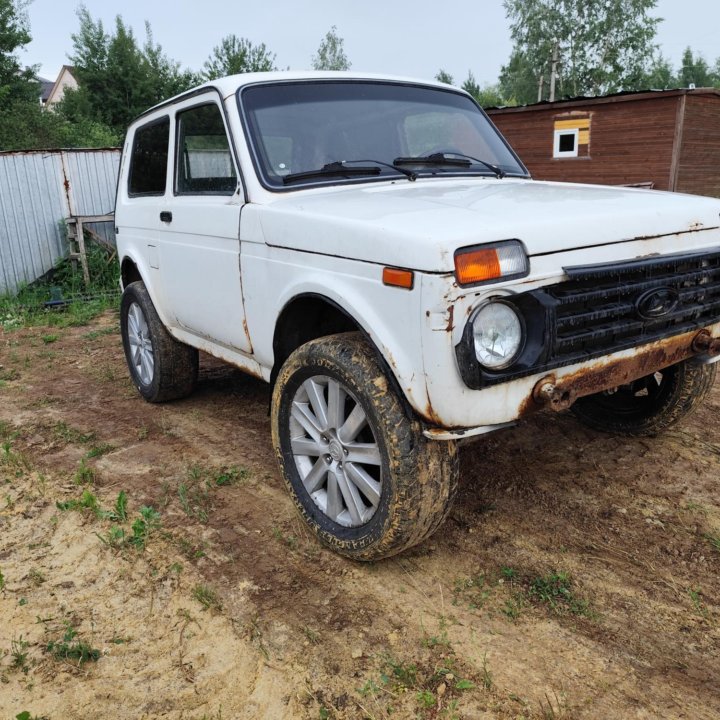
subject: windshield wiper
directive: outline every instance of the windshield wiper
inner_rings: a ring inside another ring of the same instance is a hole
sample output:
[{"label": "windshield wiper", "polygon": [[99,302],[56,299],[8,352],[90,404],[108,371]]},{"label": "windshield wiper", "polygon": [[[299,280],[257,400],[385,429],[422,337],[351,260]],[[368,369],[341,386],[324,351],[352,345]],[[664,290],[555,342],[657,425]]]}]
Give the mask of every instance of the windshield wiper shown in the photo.
[{"label": "windshield wiper", "polygon": [[407,157],[399,157],[394,159],[393,164],[397,166],[402,165],[428,165],[458,167],[469,167],[474,163],[481,164],[493,172],[498,179],[505,177],[505,173],[502,169],[495,165],[486,161],[458,152],[438,152],[427,156]]},{"label": "windshield wiper", "polygon": [[348,165],[356,163],[375,163],[375,165],[386,167],[405,176],[411,181],[417,180],[417,174],[413,171],[405,169],[383,161],[372,159],[364,159],[362,160],[349,160],[337,161],[324,165],[321,169],[288,174],[283,179],[284,183],[292,182],[296,180],[308,179],[331,175],[378,175],[381,171],[380,167],[369,166],[351,167]]},{"label": "windshield wiper", "polygon": [[288,184],[297,181],[327,176],[348,176],[377,175],[381,173],[381,168],[376,166],[348,167],[342,161],[325,164],[321,169],[291,173],[283,177],[283,183]]}]

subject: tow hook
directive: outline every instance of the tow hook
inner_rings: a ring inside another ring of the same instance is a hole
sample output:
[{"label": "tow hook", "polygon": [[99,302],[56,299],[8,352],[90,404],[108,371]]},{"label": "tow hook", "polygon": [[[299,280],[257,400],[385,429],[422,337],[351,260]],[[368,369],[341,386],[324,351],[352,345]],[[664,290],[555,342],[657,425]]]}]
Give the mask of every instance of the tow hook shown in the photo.
[{"label": "tow hook", "polygon": [[534,387],[532,395],[534,400],[540,405],[559,412],[568,409],[574,402],[576,398],[574,393],[571,389],[558,387],[554,376],[550,375],[540,380]]},{"label": "tow hook", "polygon": [[712,355],[720,354],[720,338],[713,338],[711,334],[706,330],[702,330],[694,337],[692,344],[692,352]]}]

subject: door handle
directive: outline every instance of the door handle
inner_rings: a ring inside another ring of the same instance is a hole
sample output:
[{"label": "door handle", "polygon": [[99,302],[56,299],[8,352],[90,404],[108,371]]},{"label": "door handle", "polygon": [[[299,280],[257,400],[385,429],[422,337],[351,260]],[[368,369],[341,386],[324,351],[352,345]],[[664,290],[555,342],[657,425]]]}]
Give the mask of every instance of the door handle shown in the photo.
[{"label": "door handle", "polygon": [[164,222],[168,223],[172,222],[172,212],[168,211],[161,211],[160,214],[160,218],[161,222]]}]

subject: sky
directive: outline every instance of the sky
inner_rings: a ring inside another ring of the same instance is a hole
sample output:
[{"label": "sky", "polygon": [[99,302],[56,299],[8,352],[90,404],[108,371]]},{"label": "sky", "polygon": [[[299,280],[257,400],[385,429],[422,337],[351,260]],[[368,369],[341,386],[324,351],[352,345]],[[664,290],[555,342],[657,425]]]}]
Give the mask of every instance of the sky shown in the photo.
[{"label": "sky", "polygon": [[[307,70],[326,32],[335,24],[353,70],[410,76],[424,79],[433,78],[440,68],[447,70],[460,85],[471,70],[480,85],[496,82],[502,65],[507,62],[511,48],[507,20],[500,0],[365,0],[361,4],[354,0],[234,0],[125,0],[121,3],[104,0],[84,0],[93,19],[101,19],[108,30],[119,12],[141,42],[145,38],[144,22],[149,20],[155,40],[168,56],[185,67],[198,71],[223,36],[233,33],[256,44],[263,43],[276,55],[276,64],[280,69]],[[676,69],[685,47],[689,45],[712,63],[720,56],[717,34],[720,23],[720,2],[716,0],[658,0],[655,15],[665,19],[658,28],[657,43]],[[53,81],[72,50],[71,34],[78,31],[77,7],[81,4],[74,0],[31,0],[28,10],[32,40],[22,55],[23,64],[40,66],[40,75]]]}]

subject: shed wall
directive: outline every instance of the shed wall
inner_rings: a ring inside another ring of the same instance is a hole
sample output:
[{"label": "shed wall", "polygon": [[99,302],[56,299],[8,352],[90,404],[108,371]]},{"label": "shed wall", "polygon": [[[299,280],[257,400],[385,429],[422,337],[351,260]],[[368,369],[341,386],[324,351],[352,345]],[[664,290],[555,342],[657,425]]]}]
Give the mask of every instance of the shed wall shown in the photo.
[{"label": "shed wall", "polygon": [[569,112],[561,105],[523,109],[515,111],[489,110],[489,115],[525,163],[535,179],[616,185],[650,183],[657,189],[669,189],[678,96],[658,97],[648,100],[624,100],[620,102],[592,103],[571,110],[589,113],[591,118],[588,153],[586,157],[553,158],[553,139],[554,121]]},{"label": "shed wall", "polygon": [[687,95],[685,116],[676,190],[680,192],[720,197],[720,102],[717,96]]},{"label": "shed wall", "polygon": [[[91,215],[107,213],[113,211],[116,182],[120,157],[120,150],[76,150],[72,151],[26,152],[0,153],[0,294],[13,293],[24,283],[30,283],[50,270],[67,252],[67,244],[62,221],[72,214]],[[114,242],[113,228],[107,223],[93,228]]]}]

